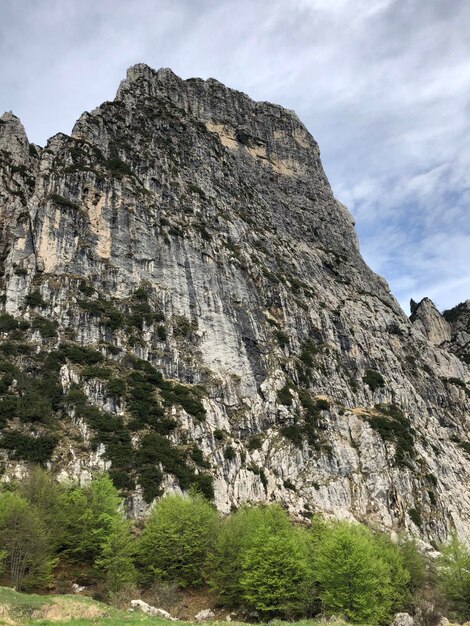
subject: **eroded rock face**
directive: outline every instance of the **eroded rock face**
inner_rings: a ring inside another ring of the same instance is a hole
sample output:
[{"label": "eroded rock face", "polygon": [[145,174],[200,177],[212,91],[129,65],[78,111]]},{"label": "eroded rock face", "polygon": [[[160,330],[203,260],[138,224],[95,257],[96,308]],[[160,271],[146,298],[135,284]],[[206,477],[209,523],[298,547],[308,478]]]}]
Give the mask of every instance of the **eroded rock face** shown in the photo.
[{"label": "eroded rock face", "polygon": [[425,298],[418,304],[411,300],[411,320],[415,328],[421,332],[434,345],[439,346],[446,342],[450,341],[451,337],[451,328],[449,324],[437,309],[433,303],[429,298]]},{"label": "eroded rock face", "polygon": [[[196,482],[210,493],[212,476],[215,504],[225,513],[247,501],[281,501],[296,515],[309,518],[314,512],[370,522],[394,532],[404,528],[426,539],[443,539],[453,527],[463,536],[470,528],[467,365],[439,344],[447,323],[418,330],[405,316],[383,280],[367,267],[359,254],[352,216],[334,197],[322,167],[317,144],[295,114],[276,105],[255,102],[213,80],[182,80],[169,71],[138,65],[130,69],[115,99],[80,117],[70,137],[59,133],[42,149],[31,148],[24,170],[15,169],[16,138],[3,146],[1,204],[4,297],[3,352],[16,369],[2,365],[2,394],[13,407],[1,424],[6,477],[21,474],[31,449],[61,474],[86,480],[96,468],[108,469],[129,498],[129,510],[138,516],[160,490],[183,489]],[[44,394],[43,411],[26,411],[18,398]],[[33,433],[37,440],[18,447],[18,433]]]}]

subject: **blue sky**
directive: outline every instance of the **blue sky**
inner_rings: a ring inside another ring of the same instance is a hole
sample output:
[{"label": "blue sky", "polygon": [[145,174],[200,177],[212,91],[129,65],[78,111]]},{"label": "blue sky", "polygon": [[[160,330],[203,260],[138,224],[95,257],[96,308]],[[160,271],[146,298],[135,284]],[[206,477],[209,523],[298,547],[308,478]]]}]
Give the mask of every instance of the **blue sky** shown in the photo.
[{"label": "blue sky", "polygon": [[431,297],[441,310],[470,297],[470,1],[463,0],[2,0],[0,4],[0,110],[11,110],[21,117],[31,140],[43,145],[48,137],[59,131],[69,132],[80,113],[112,98],[128,66],[141,61],[155,68],[170,67],[182,77],[213,77],[258,99],[272,101],[295,110],[321,146],[323,163],[337,198],[347,205],[356,219],[362,254],[373,269],[384,276],[407,313],[409,298]]}]

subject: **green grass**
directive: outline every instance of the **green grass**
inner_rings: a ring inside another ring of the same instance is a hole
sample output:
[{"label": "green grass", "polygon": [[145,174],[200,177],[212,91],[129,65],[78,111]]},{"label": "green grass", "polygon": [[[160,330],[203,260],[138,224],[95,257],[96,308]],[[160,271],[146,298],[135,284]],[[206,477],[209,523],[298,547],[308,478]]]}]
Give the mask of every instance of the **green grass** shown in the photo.
[{"label": "green grass", "polygon": [[[71,626],[78,625],[82,626],[101,625],[118,626],[122,624],[149,624],[157,626],[168,626],[169,622],[160,618],[150,617],[140,612],[130,613],[116,609],[86,597],[75,595],[63,595],[49,596],[19,593],[10,588],[0,587],[0,624],[14,624],[20,626],[34,625],[39,626],[66,624]],[[64,615],[63,619],[56,612],[55,619],[47,620],[47,609],[55,605],[59,606]],[[80,613],[84,615],[89,610],[95,611],[96,616],[79,617]],[[42,613],[45,619],[32,617],[35,612]]]},{"label": "green grass", "polygon": [[[158,626],[169,626],[169,624],[195,626],[193,622],[170,622],[160,618],[148,616],[138,611],[130,613],[124,610],[119,610],[86,597],[77,595],[42,595],[19,593],[10,588],[0,587],[0,624],[8,624],[18,626],[57,626],[61,624],[71,626],[113,626],[143,624]],[[269,622],[271,626],[322,626],[325,622],[309,619],[296,622],[287,622],[279,620],[274,620]],[[60,607],[64,614],[64,618],[56,611],[53,619],[47,619],[47,609],[56,605]],[[329,622],[329,626],[347,626],[343,621],[336,620]],[[228,622],[210,621],[211,626],[222,626]],[[96,616],[79,617],[80,612],[83,616],[90,609]],[[248,626],[247,624],[233,621],[231,626]],[[38,615],[42,614],[45,618],[33,616],[36,611]]]}]

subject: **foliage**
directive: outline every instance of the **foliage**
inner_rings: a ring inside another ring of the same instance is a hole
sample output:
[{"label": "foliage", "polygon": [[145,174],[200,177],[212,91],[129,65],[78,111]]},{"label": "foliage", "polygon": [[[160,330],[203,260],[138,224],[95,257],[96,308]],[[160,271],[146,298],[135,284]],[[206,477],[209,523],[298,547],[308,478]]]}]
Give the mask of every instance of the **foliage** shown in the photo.
[{"label": "foliage", "polygon": [[366,417],[371,427],[376,430],[384,441],[393,442],[396,446],[395,459],[398,465],[406,465],[415,456],[413,432],[409,421],[398,406],[382,404],[374,407],[381,414],[368,417]]},{"label": "foliage", "polygon": [[32,329],[39,331],[39,332],[43,338],[53,338],[57,336],[57,325],[55,322],[41,316],[37,316],[33,318],[31,325]]},{"label": "foliage", "polygon": [[441,547],[441,555],[438,561],[438,569],[440,585],[455,617],[460,621],[468,621],[470,618],[470,551],[466,545],[458,539],[454,533],[451,538],[448,544]]},{"label": "foliage", "polygon": [[130,531],[131,531],[130,523],[122,516],[115,516],[111,518],[107,534],[104,539],[100,547],[101,554],[96,560],[96,565],[106,572],[107,586],[108,592],[112,593],[116,593],[120,591],[124,588],[132,585],[136,582],[137,574],[134,563],[135,547],[135,543]]},{"label": "foliage", "polygon": [[2,313],[0,316],[0,332],[9,332],[16,329],[18,326],[18,321],[11,315],[7,313]]},{"label": "foliage", "polygon": [[241,599],[252,607],[264,612],[291,614],[298,610],[308,602],[308,591],[311,581],[310,571],[307,561],[307,544],[300,534],[302,531],[291,525],[287,513],[277,505],[270,506],[244,507],[223,521],[212,552],[208,559],[209,583],[212,589],[217,592],[224,604],[230,607],[237,606]]},{"label": "foliage", "polygon": [[287,406],[291,406],[293,401],[290,389],[291,389],[291,386],[287,381],[282,388],[277,391],[277,399],[280,404]]},{"label": "foliage", "polygon": [[304,534],[301,530],[289,525],[274,532],[267,526],[261,525],[253,534],[249,547],[242,553],[240,585],[243,599],[248,605],[264,614],[280,614],[290,617],[305,610],[309,602],[312,588],[312,573],[309,561],[306,539]]},{"label": "foliage", "polygon": [[114,521],[120,517],[119,508],[121,504],[121,500],[109,476],[102,474],[94,478],[89,484],[84,487],[73,486],[61,495],[63,538],[63,551],[73,560],[80,562],[93,562],[103,556],[103,547],[113,528]]},{"label": "foliage", "polygon": [[278,329],[275,333],[275,337],[279,346],[283,349],[287,346],[289,345],[289,335],[283,331],[279,330]]},{"label": "foliage", "polygon": [[42,464],[49,460],[57,444],[57,438],[51,435],[35,436],[28,435],[16,430],[3,431],[0,441],[0,447],[9,450],[13,451],[13,457],[17,459]]},{"label": "foliage", "polygon": [[314,561],[315,576],[319,586],[319,596],[324,609],[328,614],[342,615],[352,622],[373,624],[385,622],[389,618],[394,604],[400,594],[399,588],[408,581],[406,570],[401,562],[399,553],[389,549],[386,556],[375,541],[371,532],[360,526],[344,523],[337,523],[326,530],[316,546]]},{"label": "foliage", "polygon": [[14,588],[26,590],[34,588],[44,588],[52,581],[52,569],[55,564],[53,553],[48,537],[44,522],[36,509],[17,493],[0,493],[0,550],[4,555],[6,568],[10,583]]},{"label": "foliage", "polygon": [[367,369],[365,375],[363,378],[364,382],[368,385],[372,392],[377,389],[385,386],[385,381],[382,375],[378,372],[371,369]]},{"label": "foliage", "polygon": [[159,501],[148,517],[141,537],[139,550],[141,562],[146,580],[157,580],[172,581],[183,587],[201,585],[204,581],[203,565],[212,546],[218,522],[216,510],[201,495],[194,493],[186,497],[176,495],[166,496]]},{"label": "foliage", "polygon": [[39,290],[35,290],[26,296],[25,301],[26,306],[33,307],[31,308],[39,307],[43,308],[42,307],[46,306],[46,302],[43,299],[41,294]]}]

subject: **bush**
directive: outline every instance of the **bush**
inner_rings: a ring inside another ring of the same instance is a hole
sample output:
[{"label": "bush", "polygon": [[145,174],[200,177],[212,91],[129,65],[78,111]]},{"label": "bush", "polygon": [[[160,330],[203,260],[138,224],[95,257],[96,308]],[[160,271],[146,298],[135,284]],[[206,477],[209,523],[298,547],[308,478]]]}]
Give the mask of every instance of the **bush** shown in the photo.
[{"label": "bush", "polygon": [[5,332],[7,333],[14,330],[18,327],[18,321],[11,315],[7,313],[2,313],[4,314],[0,314],[0,332]]},{"label": "bush", "polygon": [[63,540],[63,550],[70,559],[80,562],[93,562],[103,556],[103,546],[105,546],[117,519],[121,517],[119,510],[121,503],[121,499],[109,476],[103,474],[94,478],[89,484],[84,487],[73,486],[61,496]]},{"label": "bush", "polygon": [[243,599],[247,605],[264,614],[279,615],[291,617],[304,611],[310,600],[312,584],[312,579],[305,537],[299,529],[289,526],[284,532],[272,533],[269,528],[260,528],[254,535],[251,545],[242,555],[240,584]]},{"label": "bush", "polygon": [[46,306],[46,302],[43,299],[41,294],[39,290],[35,290],[26,296],[25,301],[26,306],[32,307],[33,308],[38,307],[42,307],[41,308]]},{"label": "bush", "polygon": [[24,591],[34,588],[45,588],[52,580],[52,569],[56,563],[45,525],[38,511],[17,493],[7,493],[0,493],[0,551],[4,558],[10,585],[16,589]]},{"label": "bush", "polygon": [[135,545],[135,541],[130,531],[130,524],[122,515],[113,517],[108,532],[101,546],[101,553],[95,564],[106,572],[107,589],[110,594],[115,594],[126,588],[134,585],[137,578],[137,573],[134,565]]},{"label": "bush", "polygon": [[279,330],[275,332],[275,336],[277,341],[279,345],[282,349],[289,345],[289,338],[288,334],[283,331]]},{"label": "bush", "polygon": [[385,382],[383,376],[378,372],[374,370],[368,369],[365,374],[363,378],[364,382],[368,385],[371,390],[374,391],[377,389],[385,386]]},{"label": "bush", "polygon": [[42,464],[49,460],[57,444],[57,439],[50,435],[39,436],[35,437],[27,434],[24,434],[16,430],[3,431],[0,441],[0,448],[11,450],[13,454],[13,458],[30,462]]},{"label": "bush", "polygon": [[83,365],[96,365],[104,360],[103,355],[99,352],[80,345],[66,344],[61,344],[59,349],[62,355],[69,359],[73,363]]},{"label": "bush", "polygon": [[277,390],[277,399],[280,404],[287,406],[291,406],[293,401],[292,395],[290,391],[291,387],[288,382],[284,385],[281,389]]},{"label": "bush", "polygon": [[204,566],[208,553],[212,546],[218,523],[218,517],[216,511],[201,495],[193,494],[187,497],[175,495],[166,496],[160,500],[147,518],[140,542],[139,553],[145,577],[148,581],[159,580],[174,582],[183,587],[200,585],[205,581]]},{"label": "bush", "polygon": [[249,439],[248,444],[247,446],[248,450],[252,451],[256,450],[261,449],[262,445],[262,438],[259,436],[254,436]]},{"label": "bush", "polygon": [[[385,622],[390,619],[391,612],[402,584],[406,585],[409,576],[400,560],[400,556],[389,551],[385,558],[383,550],[375,541],[371,532],[361,526],[345,523],[337,523],[324,529],[320,540],[316,545],[314,560],[315,576],[319,586],[319,595],[323,608],[328,615],[342,615],[351,622],[374,624]],[[404,573],[400,582],[391,569],[395,567]]]},{"label": "bush", "polygon": [[438,566],[439,583],[450,606],[452,613],[449,617],[454,617],[459,621],[468,621],[470,618],[470,551],[466,545],[458,539],[454,533],[451,538],[449,543],[441,547],[441,555],[437,562]]},{"label": "bush", "polygon": [[36,316],[33,320],[31,326],[33,330],[38,330],[42,337],[47,338],[53,338],[57,336],[57,323],[40,316]]},{"label": "bush", "polygon": [[236,457],[236,453],[233,447],[229,445],[225,448],[224,453],[224,457],[225,459],[230,461],[235,459]]},{"label": "bush", "polygon": [[212,552],[208,559],[209,583],[212,589],[217,592],[223,604],[229,607],[239,606],[241,599],[251,607],[264,613],[281,614],[289,616],[305,607],[309,601],[309,591],[312,581],[308,558],[306,535],[291,524],[287,513],[277,505],[269,506],[245,507],[223,521]]}]

